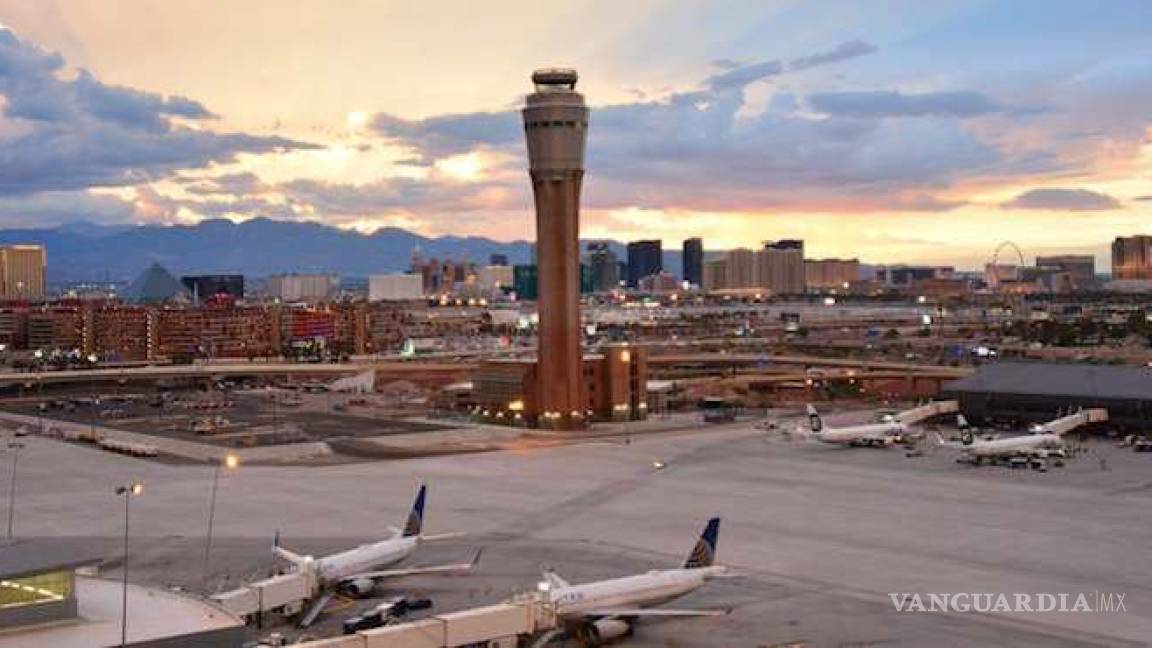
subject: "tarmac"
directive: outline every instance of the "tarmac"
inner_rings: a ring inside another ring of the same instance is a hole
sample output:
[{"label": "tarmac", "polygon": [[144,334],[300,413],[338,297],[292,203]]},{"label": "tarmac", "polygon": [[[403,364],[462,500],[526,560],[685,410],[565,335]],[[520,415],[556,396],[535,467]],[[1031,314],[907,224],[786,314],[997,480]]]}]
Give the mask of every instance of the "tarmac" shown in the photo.
[{"label": "tarmac", "polygon": [[[627,646],[1146,646],[1152,634],[1152,563],[1141,560],[1152,540],[1152,457],[1093,440],[1088,453],[1046,473],[957,464],[945,449],[908,459],[902,449],[839,448],[768,434],[743,423],[621,439],[607,438],[579,444],[414,459],[313,466],[244,466],[221,475],[213,549],[206,571],[203,551],[213,468],[136,459],[31,436],[19,459],[15,529],[18,536],[82,536],[114,546],[123,531],[122,503],[111,490],[127,481],[143,481],[146,491],[132,502],[130,578],[148,584],[220,590],[264,574],[274,566],[267,548],[276,529],[287,547],[319,555],[382,537],[388,525],[402,525],[418,483],[428,482],[427,533],[466,531],[469,537],[423,547],[410,564],[466,559],[479,546],[486,547],[481,565],[469,576],[413,578],[395,582],[399,592],[430,595],[440,612],[487,604],[534,587],[541,567],[549,564],[574,583],[681,564],[708,516],[723,517],[717,557],[739,576],[715,582],[673,606],[733,609],[727,617],[641,624]],[[912,612],[896,610],[889,594],[906,593],[1124,594],[1124,612]],[[332,632],[340,620],[371,602],[340,603],[312,633]],[[862,415],[832,415],[825,422],[834,425]],[[8,476],[6,456],[0,456],[0,479]]]}]

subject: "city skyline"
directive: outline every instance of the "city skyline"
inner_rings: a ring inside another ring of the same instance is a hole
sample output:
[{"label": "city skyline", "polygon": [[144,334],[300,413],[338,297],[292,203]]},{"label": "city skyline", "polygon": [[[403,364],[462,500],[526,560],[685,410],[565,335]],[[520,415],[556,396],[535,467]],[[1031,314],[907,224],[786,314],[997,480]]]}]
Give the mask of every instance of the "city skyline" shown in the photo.
[{"label": "city skyline", "polygon": [[[135,2],[124,4],[125,22],[92,2],[30,3],[0,2],[0,95],[5,97],[0,133],[9,153],[0,164],[0,226],[33,227],[84,219],[105,223],[192,223],[206,218],[308,220],[364,231],[395,225],[426,235],[479,234],[501,240],[530,239],[532,212],[515,106],[524,92],[514,81],[542,65],[569,64],[581,69],[582,84],[595,99],[582,238],[633,241],[660,237],[668,250],[701,235],[710,250],[756,245],[761,239],[804,238],[814,257],[857,257],[873,263],[943,263],[978,269],[1002,239],[1016,240],[1030,255],[1088,252],[1107,268],[1113,237],[1140,233],[1152,207],[1148,49],[1140,29],[1152,15],[1145,3],[1121,2],[1091,8],[1071,3],[884,3],[866,8],[829,3],[630,4],[626,9],[593,2],[534,9],[533,29],[523,30],[524,7],[514,3],[481,9],[447,10],[475,27],[463,37],[418,7],[348,2],[339,13],[302,3],[224,9],[224,5]],[[577,44],[557,36],[575,23],[588,35]],[[705,20],[715,27],[701,35],[694,26]]]}]

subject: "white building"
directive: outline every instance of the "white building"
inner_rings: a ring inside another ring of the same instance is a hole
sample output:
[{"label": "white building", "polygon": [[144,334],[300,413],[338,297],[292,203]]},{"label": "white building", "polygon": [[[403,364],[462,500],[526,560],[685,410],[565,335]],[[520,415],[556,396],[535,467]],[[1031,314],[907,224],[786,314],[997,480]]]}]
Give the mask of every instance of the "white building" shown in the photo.
[{"label": "white building", "polygon": [[384,275],[373,275],[369,277],[369,301],[396,301],[420,299],[423,297],[423,275],[397,273]]},{"label": "white building", "polygon": [[268,282],[268,291],[271,296],[286,302],[311,301],[321,301],[333,298],[338,294],[340,280],[339,275],[331,274],[292,274],[271,275]]},{"label": "white building", "polygon": [[514,282],[513,271],[513,266],[499,266],[491,265],[478,268],[476,272],[477,282],[478,287],[481,292],[488,293],[498,291],[506,287],[512,287]]}]

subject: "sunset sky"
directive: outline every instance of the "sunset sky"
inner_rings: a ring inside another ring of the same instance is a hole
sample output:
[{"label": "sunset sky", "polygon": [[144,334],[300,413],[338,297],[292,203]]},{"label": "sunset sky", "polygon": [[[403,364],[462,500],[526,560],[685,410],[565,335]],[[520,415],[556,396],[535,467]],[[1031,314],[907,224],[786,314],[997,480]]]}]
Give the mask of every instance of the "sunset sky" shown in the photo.
[{"label": "sunset sky", "polygon": [[582,236],[627,239],[704,237],[708,249],[755,245],[766,238],[805,238],[811,256],[856,256],[867,262],[932,262],[974,267],[986,261],[1000,240],[1014,240],[1030,256],[1060,251],[1097,253],[1103,266],[1113,236],[1152,231],[1152,1],[1079,2],[874,0],[857,2],[628,0],[447,2],[364,0],[0,0],[0,227],[32,227],[81,220],[103,223],[189,223],[208,218],[309,220],[366,231],[396,225],[428,235],[473,234],[508,240],[534,237],[519,108],[536,66],[577,67],[582,91],[592,107]]}]

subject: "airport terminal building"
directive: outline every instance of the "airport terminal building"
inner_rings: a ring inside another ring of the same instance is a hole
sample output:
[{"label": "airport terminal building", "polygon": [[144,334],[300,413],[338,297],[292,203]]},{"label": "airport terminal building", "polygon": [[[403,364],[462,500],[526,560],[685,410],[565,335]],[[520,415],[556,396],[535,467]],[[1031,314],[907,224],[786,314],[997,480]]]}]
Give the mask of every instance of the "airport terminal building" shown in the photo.
[{"label": "airport terminal building", "polygon": [[1089,364],[1035,362],[998,362],[983,366],[973,375],[943,385],[942,398],[959,400],[961,412],[975,421],[988,420],[1010,420],[1036,422],[1054,419],[1058,413],[1081,408],[1107,408],[1112,426],[1131,432],[1145,432],[1152,429],[1152,368]]}]

